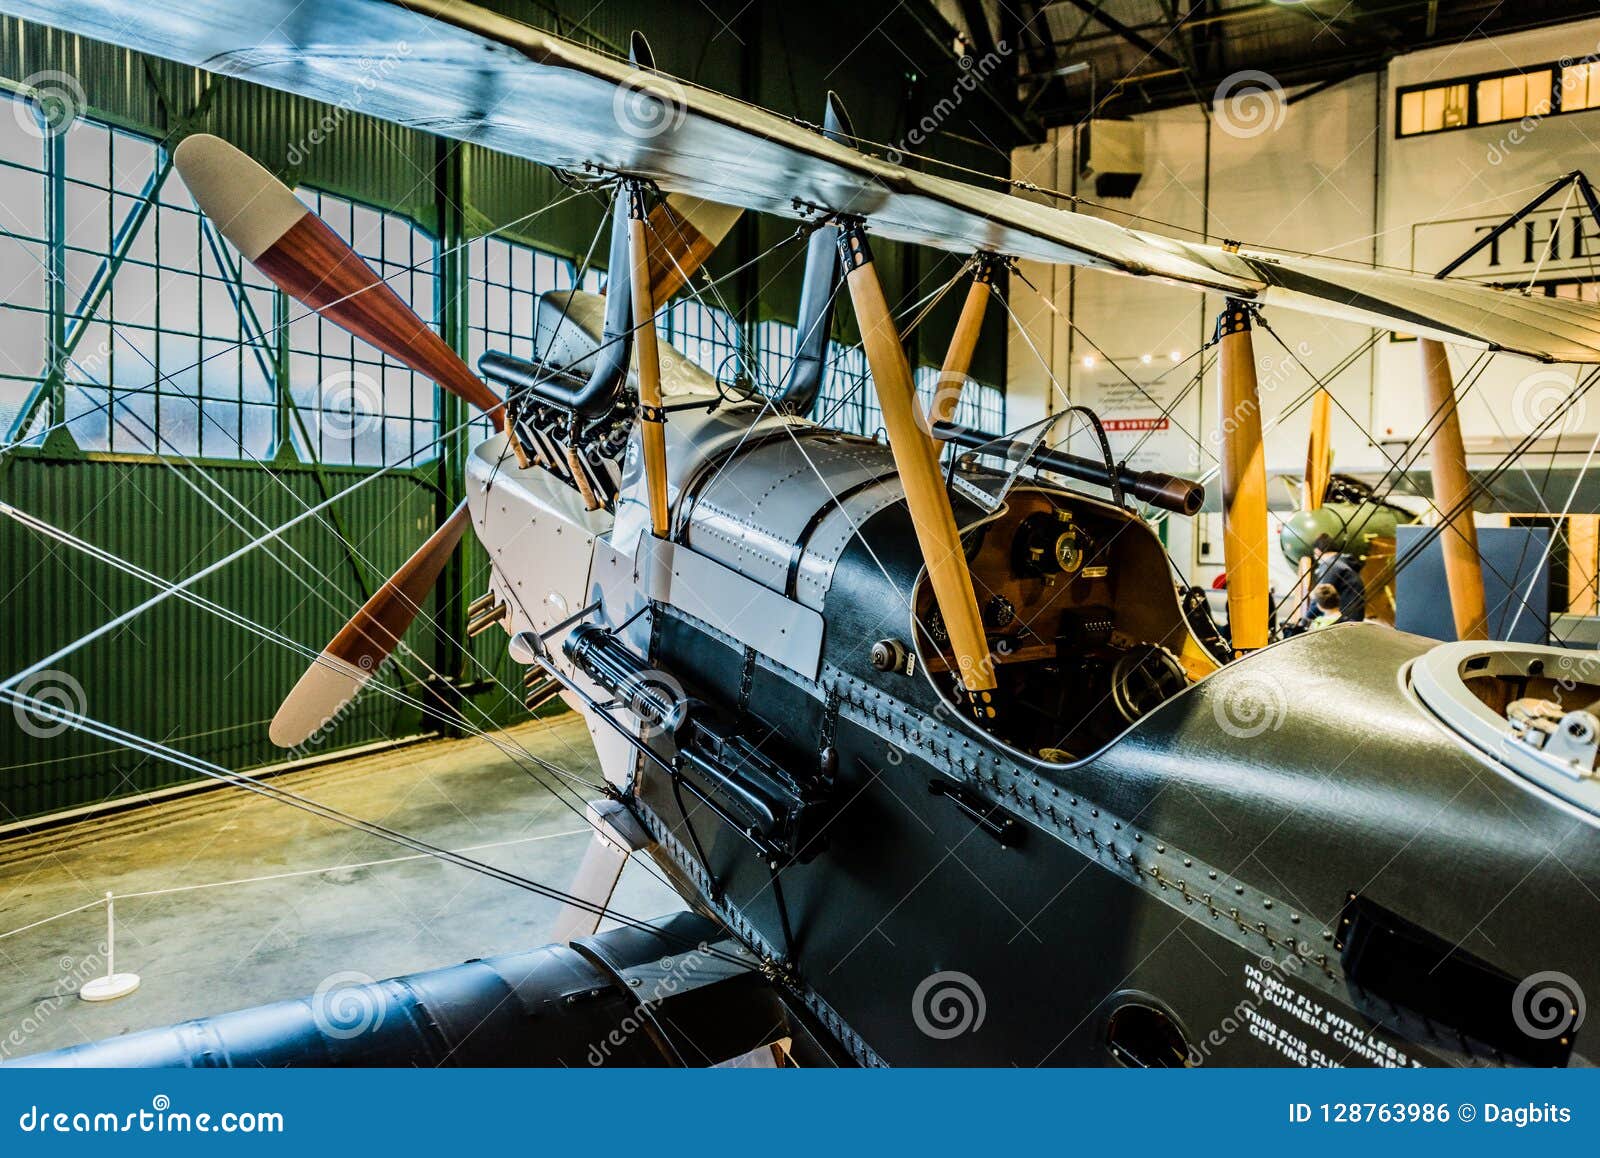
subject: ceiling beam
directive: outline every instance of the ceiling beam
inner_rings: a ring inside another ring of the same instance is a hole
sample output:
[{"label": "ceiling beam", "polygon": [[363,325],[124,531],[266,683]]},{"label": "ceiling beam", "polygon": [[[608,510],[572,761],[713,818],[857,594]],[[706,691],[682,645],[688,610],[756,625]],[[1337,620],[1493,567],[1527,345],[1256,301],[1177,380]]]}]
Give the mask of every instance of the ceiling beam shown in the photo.
[{"label": "ceiling beam", "polygon": [[979,58],[1001,55],[992,32],[981,0],[959,0],[959,6],[963,20],[967,26],[966,31]]},{"label": "ceiling beam", "polygon": [[[1069,6],[1089,15],[1123,40],[1152,58],[1172,68],[1183,68],[1182,62],[1173,54],[1135,29],[1102,11],[1103,3],[1096,3],[1091,0],[1058,0],[1059,4]],[[1172,34],[1169,27],[1167,35]]]}]

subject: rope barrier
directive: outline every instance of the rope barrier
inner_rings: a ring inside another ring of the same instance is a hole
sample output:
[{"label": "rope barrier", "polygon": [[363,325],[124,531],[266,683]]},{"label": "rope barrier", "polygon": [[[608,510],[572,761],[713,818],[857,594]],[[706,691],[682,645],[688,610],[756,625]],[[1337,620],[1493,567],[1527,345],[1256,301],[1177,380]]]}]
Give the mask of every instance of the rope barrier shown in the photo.
[{"label": "rope barrier", "polygon": [[[403,856],[258,876],[130,892],[120,894],[124,900],[145,898],[309,876],[332,872],[384,866],[420,860],[438,859],[431,852]],[[588,827],[469,846],[451,851],[459,854],[591,833]],[[111,893],[103,897],[0,934],[2,940],[110,902]]]}]

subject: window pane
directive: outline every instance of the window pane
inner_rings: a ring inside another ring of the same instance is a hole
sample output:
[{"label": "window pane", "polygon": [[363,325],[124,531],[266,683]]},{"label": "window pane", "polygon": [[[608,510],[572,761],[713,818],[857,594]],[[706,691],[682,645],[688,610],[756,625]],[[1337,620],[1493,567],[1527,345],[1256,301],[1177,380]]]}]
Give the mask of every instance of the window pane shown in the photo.
[{"label": "window pane", "polygon": [[1401,95],[1401,135],[1413,135],[1423,131],[1424,108],[1424,99],[1421,91],[1412,91]]},{"label": "window pane", "polygon": [[1500,78],[1479,82],[1477,95],[1479,123],[1487,124],[1502,120],[1502,98],[1503,84]]},{"label": "window pane", "polygon": [[[415,423],[431,424],[437,414],[437,391],[432,384],[332,323],[320,319],[291,302],[289,332],[289,389],[314,444],[301,451],[333,464],[414,466],[434,455],[432,435],[416,438]],[[432,322],[436,314],[435,240],[407,219],[310,189],[301,189],[298,194],[424,319]],[[413,459],[413,449],[428,447]]]}]

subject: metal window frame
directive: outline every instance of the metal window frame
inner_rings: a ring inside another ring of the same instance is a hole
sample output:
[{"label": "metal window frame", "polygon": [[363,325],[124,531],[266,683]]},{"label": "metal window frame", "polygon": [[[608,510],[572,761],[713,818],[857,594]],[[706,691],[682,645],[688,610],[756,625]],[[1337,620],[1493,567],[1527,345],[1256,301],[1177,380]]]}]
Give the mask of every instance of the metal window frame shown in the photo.
[{"label": "metal window frame", "polygon": [[[1565,111],[1561,106],[1561,60],[1527,66],[1501,69],[1428,81],[1396,88],[1394,99],[1394,131],[1396,140],[1406,140],[1476,128],[1490,128],[1497,125],[1516,124],[1530,116],[1542,120],[1548,117],[1598,111],[1595,107]],[[1544,114],[1528,114],[1524,117],[1483,122],[1479,121],[1477,88],[1484,81],[1518,76],[1532,76],[1542,72],[1550,77],[1550,110]],[[1467,123],[1407,133],[1402,130],[1402,111],[1404,99],[1407,95],[1454,87],[1460,85],[1468,86]]]}]

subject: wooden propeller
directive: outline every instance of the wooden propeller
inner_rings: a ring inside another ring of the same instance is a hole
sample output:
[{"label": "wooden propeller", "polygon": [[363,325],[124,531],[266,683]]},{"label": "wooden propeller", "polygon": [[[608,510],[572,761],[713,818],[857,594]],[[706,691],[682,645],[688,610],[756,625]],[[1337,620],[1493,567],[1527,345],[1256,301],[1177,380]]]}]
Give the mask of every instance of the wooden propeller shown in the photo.
[{"label": "wooden propeller", "polygon": [[688,280],[704,263],[740,217],[743,210],[683,194],[671,194],[650,210],[646,229],[650,300],[653,309],[658,309],[687,284]]},{"label": "wooden propeller", "polygon": [[188,137],[175,150],[174,163],[200,208],[241,254],[287,294],[488,414],[499,430],[504,428],[502,401],[470,370],[458,355],[340,238],[281,182],[244,153],[217,137],[201,134]]},{"label": "wooden propeller", "polygon": [[461,539],[471,518],[465,501],[358,611],[321,653],[289,693],[271,722],[268,734],[274,745],[293,749],[333,722],[396,648]]},{"label": "wooden propeller", "polygon": [[[193,135],[178,145],[173,160],[199,207],[241,254],[287,294],[486,413],[500,430],[505,424],[502,401],[469,369],[457,354],[339,237],[282,183],[245,154],[215,136]],[[270,724],[269,737],[278,746],[293,749],[330,724],[394,651],[466,530],[470,517],[465,502],[349,620],[292,689]]]},{"label": "wooden propeller", "polygon": [[1332,460],[1331,435],[1331,396],[1325,388],[1319,388],[1313,399],[1310,430],[1307,449],[1307,462],[1302,491],[1302,508],[1309,511],[1317,510],[1323,505],[1330,480]]}]

